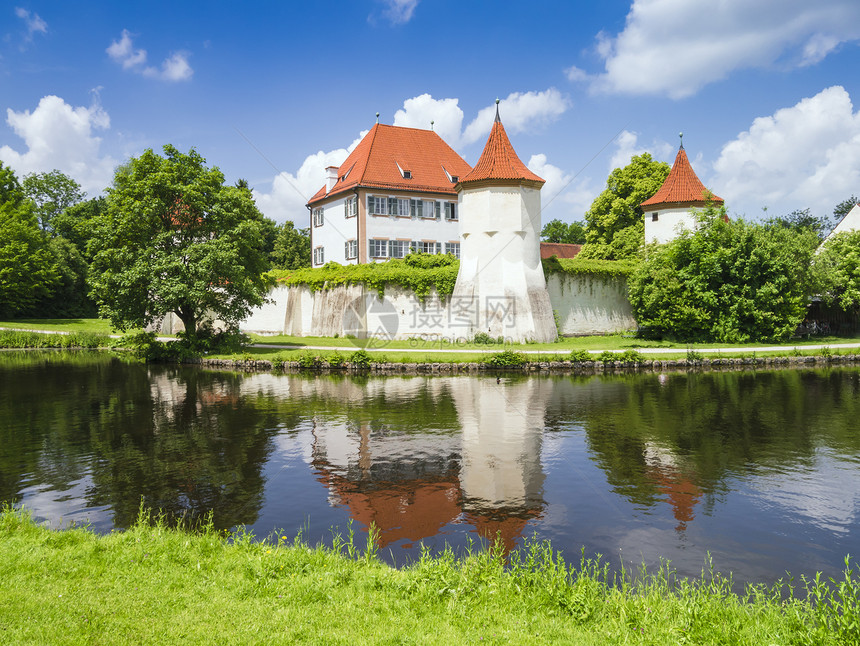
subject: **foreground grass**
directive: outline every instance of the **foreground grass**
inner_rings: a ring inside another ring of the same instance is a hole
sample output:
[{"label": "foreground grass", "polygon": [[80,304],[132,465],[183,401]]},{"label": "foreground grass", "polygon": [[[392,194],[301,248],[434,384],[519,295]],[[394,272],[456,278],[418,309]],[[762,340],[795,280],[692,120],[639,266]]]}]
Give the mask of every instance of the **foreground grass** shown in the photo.
[{"label": "foreground grass", "polygon": [[17,319],[5,321],[0,321],[0,328],[23,330],[38,330],[60,332],[85,332],[105,335],[115,333],[108,320],[95,318],[91,319],[71,318],[73,319]]},{"label": "foreground grass", "polygon": [[500,550],[470,552],[458,559],[449,550],[434,557],[425,552],[413,566],[398,570],[377,561],[372,544],[361,553],[350,538],[335,537],[333,550],[276,537],[259,543],[243,531],[227,537],[209,527],[195,533],[169,529],[145,515],[130,530],[100,537],[85,529],[53,531],[37,525],[26,514],[5,507],[0,515],[0,641],[7,643],[150,643],[477,644],[495,643],[530,644],[853,644],[860,640],[860,581],[852,570],[832,586],[810,582],[810,601],[787,594],[787,588],[752,588],[742,597],[730,592],[730,581],[709,572],[697,581],[676,580],[670,571],[610,583],[607,568],[584,559],[577,568],[568,568],[546,543],[536,543],[511,556],[506,567]]}]

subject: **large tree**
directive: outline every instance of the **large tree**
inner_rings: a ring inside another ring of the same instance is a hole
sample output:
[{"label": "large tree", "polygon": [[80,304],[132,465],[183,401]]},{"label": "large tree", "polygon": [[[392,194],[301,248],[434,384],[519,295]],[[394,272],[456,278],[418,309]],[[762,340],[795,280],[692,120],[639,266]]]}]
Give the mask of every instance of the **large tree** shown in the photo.
[{"label": "large tree", "polygon": [[576,221],[569,223],[565,223],[558,219],[553,219],[545,224],[541,231],[541,239],[546,242],[556,243],[577,244],[583,244],[585,241],[585,228],[582,222]]},{"label": "large tree", "polygon": [[98,303],[100,313],[120,329],[145,326],[158,322],[172,312],[183,322],[187,335],[193,337],[201,325],[214,317],[232,331],[252,309],[265,301],[267,282],[262,275],[269,265],[263,251],[262,218],[248,190],[224,185],[224,176],[217,167],[207,168],[204,158],[193,149],[184,155],[171,145],[165,145],[163,158],[150,149],[117,169],[112,187],[108,189],[106,212],[99,219],[90,247],[95,254],[90,271],[91,293]]},{"label": "large tree", "polygon": [[712,341],[734,343],[757,341],[780,341],[789,337],[803,319],[813,283],[810,265],[818,240],[814,231],[747,223],[742,220],[725,221],[715,208],[703,213],[697,231],[685,231],[669,243],[651,247],[628,281],[631,305],[640,329],[648,336],[669,337],[684,341]]},{"label": "large tree", "polygon": [[77,182],[60,171],[56,169],[46,173],[32,173],[24,177],[22,187],[24,194],[35,204],[35,214],[39,221],[42,230],[48,232],[52,230],[51,222],[56,216],[75,204],[83,200],[86,194],[81,191],[81,187]]},{"label": "large tree", "polygon": [[273,267],[281,269],[297,269],[311,266],[311,250],[309,229],[297,229],[292,221],[287,221],[278,228],[271,257]]},{"label": "large tree", "polygon": [[13,317],[30,308],[41,299],[51,296],[58,280],[56,265],[53,256],[32,212],[32,205],[25,201],[16,204],[16,199],[0,203],[0,316]]},{"label": "large tree", "polygon": [[667,163],[653,160],[648,152],[633,157],[626,167],[613,169],[607,180],[606,188],[594,201],[586,215],[585,245],[582,251],[583,257],[616,260],[635,256],[644,243],[644,223],[642,210],[639,205],[657,192],[672,169]]}]

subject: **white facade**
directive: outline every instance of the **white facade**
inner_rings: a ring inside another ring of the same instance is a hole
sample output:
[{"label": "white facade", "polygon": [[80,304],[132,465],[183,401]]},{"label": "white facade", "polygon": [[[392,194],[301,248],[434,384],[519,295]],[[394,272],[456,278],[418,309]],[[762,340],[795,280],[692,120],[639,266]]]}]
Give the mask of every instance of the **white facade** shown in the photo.
[{"label": "white facade", "polygon": [[458,226],[459,208],[457,202],[450,196],[362,190],[338,195],[336,199],[313,207],[310,212],[312,257],[312,266],[316,268],[333,261],[343,265],[383,261],[393,258],[401,258],[414,249],[429,253],[451,253],[459,258],[460,246]]},{"label": "white facade", "polygon": [[693,207],[677,207],[675,208],[664,208],[651,211],[644,211],[644,236],[646,244],[654,242],[663,244],[675,239],[682,230],[694,231],[698,226]]}]

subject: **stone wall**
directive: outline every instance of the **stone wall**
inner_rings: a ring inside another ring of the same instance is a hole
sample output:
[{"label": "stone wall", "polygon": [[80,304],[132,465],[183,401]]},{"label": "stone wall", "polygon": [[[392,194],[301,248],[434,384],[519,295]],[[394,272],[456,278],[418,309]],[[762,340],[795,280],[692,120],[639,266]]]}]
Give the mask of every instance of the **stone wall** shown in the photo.
[{"label": "stone wall", "polygon": [[547,281],[547,287],[553,308],[559,319],[560,334],[564,336],[605,334],[635,330],[637,327],[627,295],[627,282],[625,277],[619,277],[585,274],[574,275],[559,273],[551,273]]}]

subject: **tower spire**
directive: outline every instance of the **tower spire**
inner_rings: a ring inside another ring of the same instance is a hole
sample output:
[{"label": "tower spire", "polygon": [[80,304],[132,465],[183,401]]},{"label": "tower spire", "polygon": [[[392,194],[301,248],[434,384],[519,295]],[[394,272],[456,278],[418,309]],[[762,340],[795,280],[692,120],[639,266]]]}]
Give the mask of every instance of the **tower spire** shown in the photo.
[{"label": "tower spire", "polygon": [[683,142],[683,132],[681,132],[679,133],[680,143],[680,149],[682,150],[684,149]]},{"label": "tower spire", "polygon": [[495,122],[499,122],[500,124],[499,106],[500,100],[497,98],[495,101],[496,107]]}]

